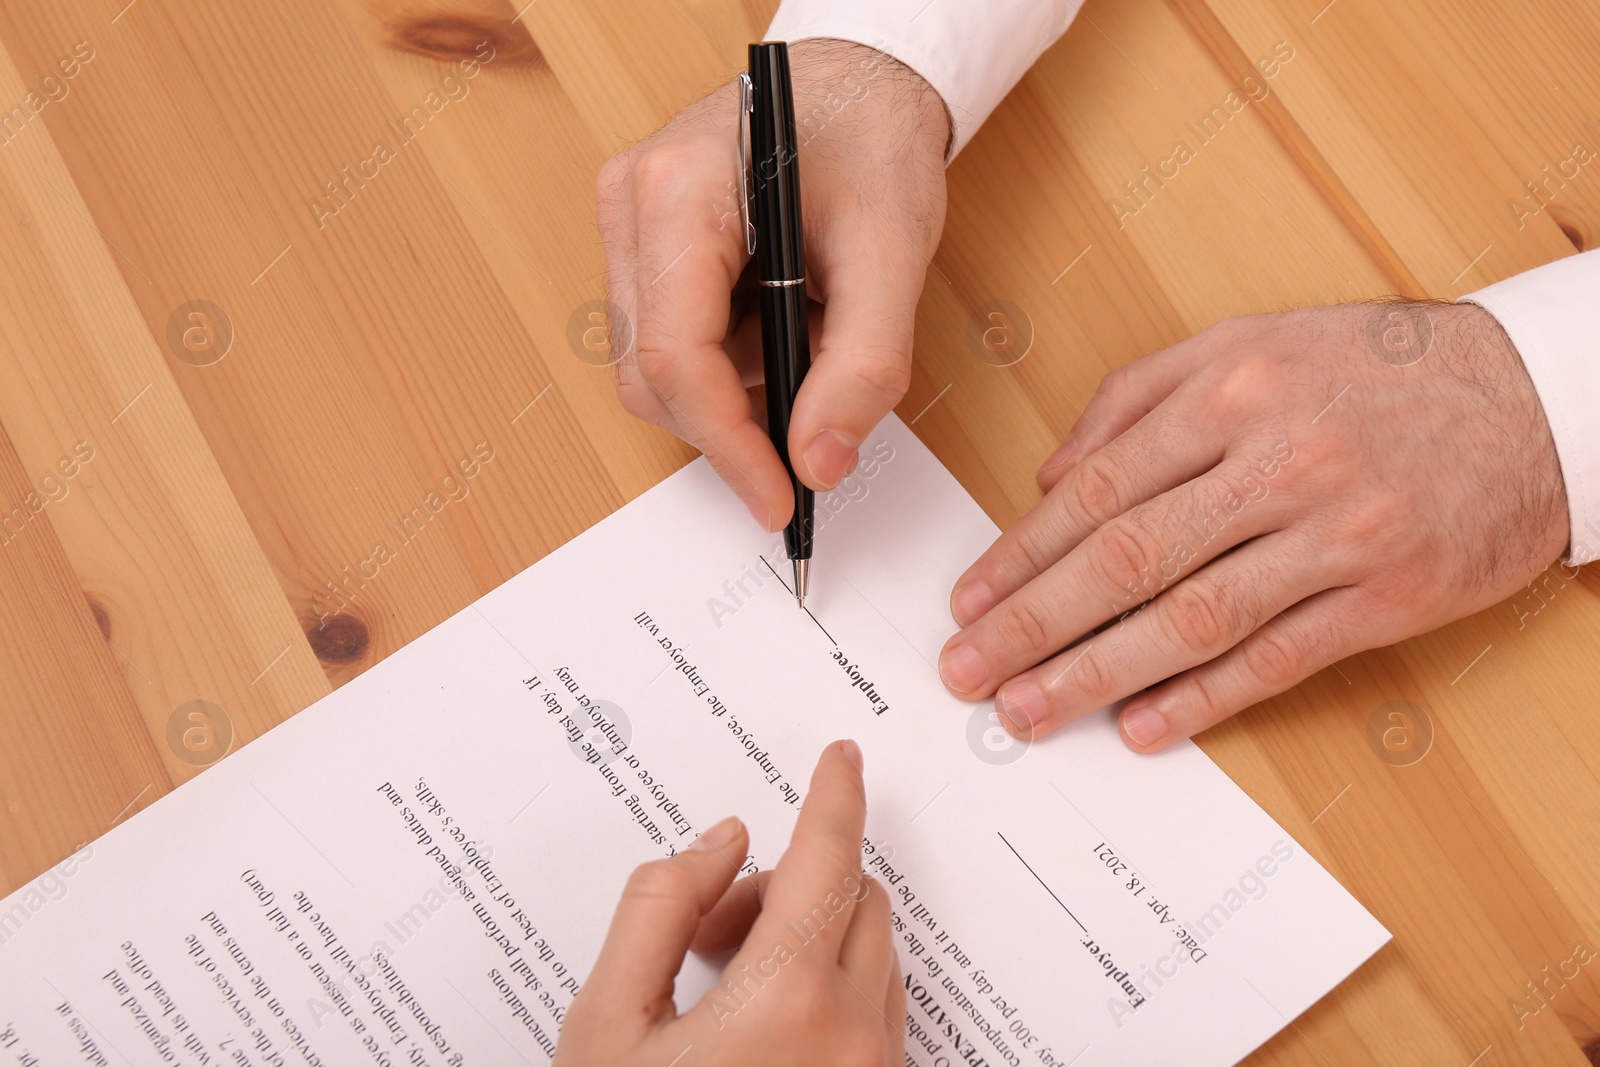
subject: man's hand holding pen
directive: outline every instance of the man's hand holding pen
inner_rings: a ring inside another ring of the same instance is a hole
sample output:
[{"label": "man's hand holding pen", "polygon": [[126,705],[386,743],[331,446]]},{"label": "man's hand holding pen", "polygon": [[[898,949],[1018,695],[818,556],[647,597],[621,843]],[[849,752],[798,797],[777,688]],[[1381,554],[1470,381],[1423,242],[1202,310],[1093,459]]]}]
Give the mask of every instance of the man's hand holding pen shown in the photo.
[{"label": "man's hand holding pen", "polygon": [[[873,49],[839,41],[807,41],[790,48],[805,208],[806,288],[811,304],[812,366],[795,403],[788,445],[797,476],[814,490],[829,490],[854,468],[861,443],[903,396],[910,380],[914,320],[926,270],[942,231],[945,206],[944,155],[950,132],[943,102],[918,75]],[[616,367],[619,400],[630,413],[676,434],[700,450],[765,529],[777,532],[789,522],[794,502],[789,476],[754,412],[747,388],[761,382],[762,348],[758,316],[736,312],[734,293],[750,260],[741,221],[734,146],[739,130],[739,86],[735,80],[691,106],[660,131],[609,161],[597,181],[597,217],[606,248],[609,297],[632,322],[635,344]]]}]

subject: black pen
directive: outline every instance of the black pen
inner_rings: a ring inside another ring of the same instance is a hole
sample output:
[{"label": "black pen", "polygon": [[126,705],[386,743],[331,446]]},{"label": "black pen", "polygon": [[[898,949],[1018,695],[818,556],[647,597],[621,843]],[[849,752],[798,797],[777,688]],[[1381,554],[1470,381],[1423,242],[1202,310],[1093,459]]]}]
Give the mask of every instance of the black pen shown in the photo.
[{"label": "black pen", "polygon": [[[746,194],[741,198],[748,251],[754,256],[760,303],[769,437],[789,473],[795,500],[793,516],[785,531],[785,545],[793,567],[796,602],[804,608],[814,523],[814,493],[796,477],[787,446],[794,401],[810,364],[805,269],[796,131],[789,59],[785,42],[764,42],[748,46],[749,73],[741,75],[739,150]],[[745,159],[747,134],[749,161]]]}]

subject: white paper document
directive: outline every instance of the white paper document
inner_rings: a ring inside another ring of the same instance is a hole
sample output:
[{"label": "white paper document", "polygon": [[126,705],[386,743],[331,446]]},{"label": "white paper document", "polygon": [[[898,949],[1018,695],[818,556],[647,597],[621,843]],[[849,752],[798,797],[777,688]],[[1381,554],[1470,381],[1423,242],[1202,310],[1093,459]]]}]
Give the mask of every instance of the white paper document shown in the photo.
[{"label": "white paper document", "polygon": [[[683,848],[724,815],[740,814],[751,829],[750,870],[772,866],[786,844],[817,756],[830,740],[855,737],[864,752],[869,802],[864,864],[891,892],[907,990],[907,1063],[921,1066],[1234,1064],[1341,981],[1389,938],[1377,921],[1191,743],[1152,758],[1128,752],[1105,711],[1029,747],[1008,740],[987,704],[966,705],[944,691],[933,663],[952,628],[946,600],[955,578],[996,537],[996,527],[916,438],[892,416],[863,449],[861,469],[820,503],[808,614],[795,607],[780,539],[760,532],[702,459],[441,625],[0,903],[0,1065],[545,1065],[633,866]],[[683,1007],[716,984],[716,968],[691,956],[677,989]]]}]

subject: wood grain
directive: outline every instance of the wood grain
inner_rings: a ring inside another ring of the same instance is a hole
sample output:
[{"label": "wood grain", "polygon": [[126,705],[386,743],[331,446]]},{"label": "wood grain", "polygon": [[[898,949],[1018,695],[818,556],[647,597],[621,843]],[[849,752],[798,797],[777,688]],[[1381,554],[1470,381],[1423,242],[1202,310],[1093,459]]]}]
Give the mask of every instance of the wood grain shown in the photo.
[{"label": "wood grain", "polygon": [[[620,412],[609,373],[571,339],[604,291],[603,256],[592,224],[593,176],[606,158],[730,77],[776,6],[769,0],[347,0],[207,4],[191,0],[77,0],[45,6],[0,0],[0,101],[18,101],[85,48],[64,94],[0,140],[0,511],[32,514],[1,548],[0,890],[11,889],[198,771],[205,761],[171,738],[196,699],[223,715],[237,746],[302,708],[585,529],[689,459],[684,445]],[[1600,168],[1558,177],[1577,143],[1600,151],[1600,13],[1580,1],[1091,0],[1072,31],[1038,63],[950,169],[950,219],[919,309],[917,364],[901,413],[1001,525],[1037,501],[1032,470],[1066,431],[1105,372],[1233,314],[1395,294],[1449,298],[1600,241]],[[1260,1064],[1577,1064],[1600,1061],[1600,970],[1530,994],[1579,942],[1600,946],[1600,720],[1592,711],[1600,670],[1600,578],[1585,568],[1442,631],[1344,661],[1208,733],[1201,746],[1396,933],[1396,942],[1252,1057]],[[969,322],[991,301],[1005,301],[1034,340],[1025,359],[1004,368],[985,362],[967,341]],[[1416,764],[1394,767],[1368,744],[1368,724],[1400,700],[1432,726],[1432,746]],[[1250,76],[1268,91],[1238,111],[1215,111]],[[1180,140],[1193,150],[1172,179],[1149,176]],[[232,339],[224,355],[183,341],[195,326]]]},{"label": "wood grain", "polygon": [[0,676],[6,681],[6,743],[0,746],[0,832],[6,845],[0,852],[0,877],[8,889],[24,883],[169,790],[171,785],[90,601],[74,583],[73,567],[54,532],[52,510],[66,507],[70,493],[35,512],[27,500],[50,500],[24,466],[8,438],[0,433],[0,491],[23,506],[30,516],[24,525],[7,518],[4,546],[0,546],[0,591],[10,609],[0,614]]}]

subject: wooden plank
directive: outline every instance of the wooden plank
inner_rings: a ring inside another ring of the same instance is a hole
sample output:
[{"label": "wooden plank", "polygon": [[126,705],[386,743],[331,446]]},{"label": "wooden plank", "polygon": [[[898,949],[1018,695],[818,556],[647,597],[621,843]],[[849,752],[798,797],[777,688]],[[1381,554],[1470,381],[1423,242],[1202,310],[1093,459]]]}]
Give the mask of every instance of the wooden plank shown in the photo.
[{"label": "wooden plank", "polygon": [[[122,662],[82,589],[53,528],[62,515],[91,507],[79,458],[67,453],[68,466],[26,467],[4,431],[0,430],[0,604],[0,678],[5,679],[5,741],[0,750],[0,894],[8,894],[51,866],[68,862],[71,854],[170,790],[171,783],[124,678]],[[71,479],[62,472],[75,466],[80,469]],[[92,849],[79,858],[92,863]]]},{"label": "wooden plank", "polygon": [[[1420,3],[1394,6],[1370,0],[1342,0],[1328,8],[1311,0],[1214,0],[1215,20],[1246,53],[1280,37],[1294,41],[1304,55],[1280,87],[1284,104],[1430,294],[1448,299],[1573,251],[1562,220],[1590,228],[1600,216],[1600,182],[1590,167],[1557,189],[1549,209],[1525,217],[1510,206],[1518,198],[1535,207],[1524,182],[1541,180],[1545,165],[1557,165],[1580,139],[1600,153],[1594,103],[1600,95],[1595,72],[1574,58],[1600,42],[1594,10],[1578,4],[1536,5]],[[1201,8],[1191,0],[1180,0],[1185,9]]]},{"label": "wooden plank", "polygon": [[[168,776],[183,781],[200,769],[167,743],[169,721],[188,702],[202,698],[225,711],[237,747],[328,690],[301,631],[177,388],[166,360],[141,318],[119,270],[118,254],[97,231],[46,128],[36,125],[0,153],[0,289],[0,417],[29,472],[47,472],[65,460],[89,456],[69,483],[73,503],[50,514],[74,575],[60,590],[79,598],[87,591]],[[8,57],[0,54],[0,92],[13,99],[23,82]],[[57,611],[56,601],[36,602],[37,611]],[[119,265],[138,277],[131,260]]]},{"label": "wooden plank", "polygon": [[[335,681],[389,653],[621,503],[568,405],[555,393],[515,426],[510,420],[551,381],[542,357],[489,273],[445,187],[413,147],[457,116],[445,110],[396,133],[415,100],[388,98],[342,15],[310,3],[269,5],[246,14],[200,4],[132,9],[116,28],[125,36],[105,48],[96,73],[129,84],[129,93],[89,94],[53,128],[98,226],[151,280],[128,276],[150,331],[160,331],[175,304],[200,292],[229,312],[239,337],[234,355],[210,368],[181,368],[180,386],[305,628],[316,633]],[[13,33],[32,42],[60,39],[66,12],[13,13]],[[365,181],[344,171],[371,159],[377,141],[391,142],[392,159]],[[474,463],[475,448],[495,456],[465,480],[457,466]],[[498,72],[491,62],[476,80],[479,93]],[[331,637],[318,623],[339,614]],[[538,73],[507,67],[506,78]]]},{"label": "wooden plank", "polygon": [[[607,356],[574,347],[574,332],[594,326],[585,312],[604,300],[604,264],[593,226],[594,176],[613,146],[596,140],[572,94],[590,87],[582,80],[575,89],[567,84],[568,68],[585,73],[594,67],[581,47],[569,54],[534,40],[523,26],[535,22],[536,5],[519,24],[491,10],[468,15],[448,4],[402,4],[368,0],[349,13],[363,40],[373,70],[393,100],[421,100],[448,75],[460,86],[463,107],[418,139],[418,151],[439,177],[499,288],[544,359],[553,391],[537,403],[556,398],[566,403],[621,499],[631,499],[693,456],[682,443],[631,418],[617,405]],[[517,66],[497,69],[498,58],[471,80],[450,68],[487,41],[494,54],[528,58]],[[421,27],[449,19],[456,35],[431,53],[396,49],[394,42],[421,40]],[[518,407],[517,427],[539,425],[541,413]],[[507,129],[538,132],[524,137],[504,137]]]}]

